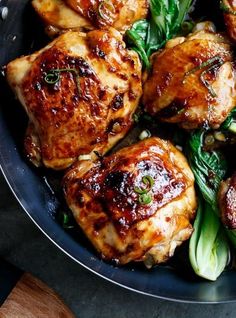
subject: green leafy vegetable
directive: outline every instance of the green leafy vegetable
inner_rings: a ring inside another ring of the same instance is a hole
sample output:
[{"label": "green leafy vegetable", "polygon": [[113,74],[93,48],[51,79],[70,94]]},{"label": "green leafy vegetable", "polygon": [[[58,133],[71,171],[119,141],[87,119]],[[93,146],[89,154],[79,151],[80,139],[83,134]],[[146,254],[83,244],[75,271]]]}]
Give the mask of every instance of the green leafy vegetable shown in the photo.
[{"label": "green leafy vegetable", "polygon": [[146,20],[139,20],[133,24],[132,29],[127,31],[126,34],[128,45],[129,43],[132,48],[132,49],[136,51],[139,55],[145,66],[145,67],[149,68],[150,66],[149,58],[148,57],[145,49],[146,45],[146,41],[147,31],[149,26],[149,22]]},{"label": "green leafy vegetable", "polygon": [[[196,181],[205,201],[206,201],[214,212],[220,225],[219,213],[217,201],[217,196],[219,188],[220,183],[224,178],[226,174],[227,168],[227,164],[223,156],[222,152],[218,150],[208,151],[204,151],[204,145],[205,131],[198,130],[192,133],[188,141],[187,150],[187,154],[191,168],[195,176]],[[231,230],[225,229],[226,232],[233,246],[236,247],[236,230]],[[226,128],[230,123],[230,119],[228,119],[228,124],[224,123]],[[206,224],[211,221],[206,219]],[[210,230],[211,225],[210,222],[208,225]],[[230,115],[233,116],[234,112]]]},{"label": "green leafy vegetable", "polygon": [[160,48],[170,39],[178,33],[185,18],[186,14],[190,8],[193,0],[150,0],[150,6],[151,18],[149,21],[145,20],[141,20],[136,22],[131,29],[126,32],[126,35],[128,42],[134,50],[138,52],[143,62],[145,67],[149,68],[150,66],[149,58],[152,53],[156,51]]},{"label": "green leafy vegetable", "polygon": [[221,224],[219,219],[215,213],[210,205],[199,198],[199,205],[196,218],[193,226],[194,230],[190,240],[189,251],[189,256],[191,264],[193,269],[197,275],[209,280],[215,281],[222,272],[227,264],[229,256],[229,246],[226,238],[225,237],[224,230]]},{"label": "green leafy vegetable", "polygon": [[204,151],[204,131],[199,130],[192,133],[188,141],[187,149],[187,153],[190,165],[193,172],[195,176],[196,181],[203,196],[206,201],[217,211],[217,194],[219,187],[220,183],[223,179],[226,173],[227,165],[225,160],[221,151]]}]

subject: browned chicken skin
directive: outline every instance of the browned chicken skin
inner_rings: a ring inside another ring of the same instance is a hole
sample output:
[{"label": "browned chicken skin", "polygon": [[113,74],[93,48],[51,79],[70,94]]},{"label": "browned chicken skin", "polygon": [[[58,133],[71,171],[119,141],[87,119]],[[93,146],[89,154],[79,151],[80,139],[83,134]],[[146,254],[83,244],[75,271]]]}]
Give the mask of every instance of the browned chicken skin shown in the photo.
[{"label": "browned chicken skin", "polygon": [[120,31],[124,31],[131,27],[134,22],[147,16],[148,10],[148,0],[69,0],[33,0],[32,5],[47,26],[47,30],[50,33],[56,33],[66,29],[77,29],[81,30],[85,29],[104,28],[111,26]]},{"label": "browned chicken skin", "polygon": [[[58,169],[65,169],[82,155],[90,154],[94,157],[94,150],[103,154],[125,135],[132,125],[132,116],[138,104],[142,93],[141,80],[141,66],[137,53],[127,50],[119,32],[113,29],[92,31],[87,34],[69,31],[59,37],[45,48],[29,56],[19,58],[7,65],[7,79],[23,105],[30,119],[30,125],[26,135],[25,148],[30,159],[36,166],[42,163],[47,167]],[[53,74],[52,70],[59,70]]]},{"label": "browned chicken skin", "polygon": [[236,171],[232,176],[232,177],[227,179],[227,180],[222,182],[219,191],[219,202],[221,217],[221,219],[224,225],[230,229],[236,229]]},{"label": "browned chicken skin", "polygon": [[90,20],[92,24],[99,28],[111,26],[119,30],[124,30],[130,27],[132,23],[142,18],[146,17],[148,8],[148,0],[98,0],[65,0],[66,3],[73,9],[82,15]]},{"label": "browned chicken skin", "polygon": [[222,9],[224,12],[224,17],[227,30],[231,38],[236,41],[236,4],[235,0],[221,0],[221,3]]},{"label": "browned chicken skin", "polygon": [[143,101],[146,111],[153,115],[157,115],[163,121],[174,123],[179,123],[180,126],[187,129],[193,129],[205,126],[209,126],[213,128],[218,128],[225,119],[230,111],[235,107],[236,100],[235,72],[232,63],[233,59],[229,44],[225,38],[218,34],[208,31],[201,30],[189,35],[187,38],[177,38],[168,42],[166,48],[162,51],[157,53],[152,56],[152,70],[144,86],[144,90]]},{"label": "browned chicken skin", "polygon": [[[88,161],[82,161],[77,163],[69,170],[64,179],[64,191],[67,202],[73,213],[76,220],[98,251],[107,260],[116,260],[120,265],[133,261],[143,261],[149,267],[157,263],[163,262],[173,255],[175,248],[190,236],[192,232],[192,227],[190,223],[195,214],[196,202],[194,187],[194,177],[184,156],[169,142],[154,137],[122,149],[110,156],[96,162]],[[143,189],[147,197],[142,195]]]}]

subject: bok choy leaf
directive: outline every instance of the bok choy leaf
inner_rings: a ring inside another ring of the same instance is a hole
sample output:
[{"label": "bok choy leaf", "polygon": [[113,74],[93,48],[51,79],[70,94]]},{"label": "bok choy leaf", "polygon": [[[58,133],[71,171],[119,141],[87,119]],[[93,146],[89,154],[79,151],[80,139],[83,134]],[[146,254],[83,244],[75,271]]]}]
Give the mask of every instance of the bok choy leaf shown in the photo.
[{"label": "bok choy leaf", "polygon": [[192,3],[192,0],[150,0],[150,11],[151,17],[149,21],[143,20],[138,21],[133,25],[131,29],[126,32],[126,36],[128,44],[136,51],[138,52],[145,67],[149,69],[150,65],[149,58],[151,54],[159,49],[170,39],[176,35],[179,31],[187,13],[188,13]]},{"label": "bok choy leaf", "polygon": [[204,136],[205,132],[201,130],[197,130],[191,134],[188,140],[187,150],[187,154],[191,168],[194,174],[196,181],[203,196],[206,201],[212,206],[215,211],[217,211],[217,195],[220,183],[225,176],[227,169],[227,164],[225,159],[221,151],[217,150],[207,151],[204,150]]}]

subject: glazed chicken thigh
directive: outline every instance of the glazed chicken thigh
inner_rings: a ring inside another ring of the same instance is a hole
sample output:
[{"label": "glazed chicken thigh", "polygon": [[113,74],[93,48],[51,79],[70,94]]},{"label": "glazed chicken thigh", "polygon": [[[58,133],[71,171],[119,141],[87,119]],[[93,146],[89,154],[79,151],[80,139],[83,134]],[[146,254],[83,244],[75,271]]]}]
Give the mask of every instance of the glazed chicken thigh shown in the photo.
[{"label": "glazed chicken thigh", "polygon": [[102,0],[33,0],[32,4],[34,8],[46,25],[48,30],[52,29],[56,30],[55,33],[61,30],[75,28],[81,30],[85,29],[104,28],[111,26],[120,31],[124,31],[129,28],[130,28],[133,23],[138,20],[146,17],[148,12],[148,0]]},{"label": "glazed chicken thigh", "polygon": [[137,54],[126,49],[120,33],[114,29],[92,31],[86,34],[70,31],[63,34],[43,49],[29,56],[18,58],[7,65],[7,79],[23,105],[29,117],[29,125],[25,140],[25,146],[29,159],[37,166],[41,165],[58,170],[67,168],[82,155],[89,155],[96,157],[94,151],[98,151],[102,155],[127,133],[133,122],[132,116],[138,104],[142,93],[141,76],[141,65]]},{"label": "glazed chicken thigh", "polygon": [[93,29],[93,27],[89,20],[84,17],[73,10],[65,4],[64,0],[33,0],[32,3],[33,7],[46,26],[46,32],[49,36],[53,37],[64,30],[73,29],[80,31],[89,30]]},{"label": "glazed chicken thigh", "polygon": [[211,31],[199,30],[185,38],[177,38],[169,41],[163,51],[155,53],[152,57],[152,70],[144,86],[144,90],[143,101],[146,111],[164,121],[172,123],[177,123],[182,127],[188,129],[195,129],[203,126],[207,127],[218,128],[225,119],[230,111],[235,107],[236,101],[236,84],[235,71],[232,62],[233,58],[228,41],[222,36]]},{"label": "glazed chicken thigh", "polygon": [[192,232],[191,221],[195,215],[196,201],[194,186],[194,177],[183,154],[169,142],[156,137],[152,137],[136,144],[122,149],[111,155],[95,162],[89,161],[81,161],[75,164],[65,175],[63,184],[66,200],[73,213],[76,220],[101,255],[107,260],[114,260],[118,263],[123,264],[133,261],[144,261],[147,267],[166,261],[174,252],[176,247],[189,238]]},{"label": "glazed chicken thigh", "polygon": [[225,25],[226,23],[227,30],[230,36],[233,40],[236,40],[236,4],[235,0],[222,0],[221,3],[221,7],[224,13]]}]

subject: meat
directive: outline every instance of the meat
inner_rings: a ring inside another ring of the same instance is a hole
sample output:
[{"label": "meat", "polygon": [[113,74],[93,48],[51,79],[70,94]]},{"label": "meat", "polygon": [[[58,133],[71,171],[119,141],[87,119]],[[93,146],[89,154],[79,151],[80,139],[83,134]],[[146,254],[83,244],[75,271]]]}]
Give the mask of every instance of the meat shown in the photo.
[{"label": "meat", "polygon": [[133,23],[138,20],[146,17],[148,12],[148,0],[108,0],[110,1],[93,0],[33,0],[32,5],[41,18],[48,27],[47,28],[50,32],[52,28],[55,33],[61,30],[75,28],[81,30],[85,29],[104,28],[111,26],[120,31],[124,31],[129,28],[130,28]]},{"label": "meat", "polygon": [[92,31],[86,34],[73,31],[65,33],[41,50],[29,56],[18,58],[7,65],[7,80],[23,105],[29,117],[29,127],[26,134],[25,147],[29,159],[37,166],[41,165],[58,170],[67,168],[82,155],[90,155],[96,157],[94,150],[102,155],[127,133],[133,122],[132,116],[135,111],[142,93],[141,74],[141,66],[137,53],[126,49],[120,33],[114,29]]},{"label": "meat", "polygon": [[236,229],[236,171],[232,176],[232,177],[227,179],[227,180],[222,182],[219,191],[219,203],[221,219],[223,223],[227,228],[232,229]]},{"label": "meat", "polygon": [[73,29],[77,29],[78,31],[91,30],[93,27],[89,20],[82,16],[78,14],[73,10],[67,6],[63,0],[32,0],[32,4],[35,10],[40,17],[43,21],[46,26],[46,31],[49,35],[53,37],[59,33],[63,30]]},{"label": "meat", "polygon": [[224,17],[227,30],[230,36],[233,40],[236,40],[236,4],[235,0],[222,0],[221,3],[221,7],[224,13]]},{"label": "meat", "polygon": [[189,129],[204,127],[218,128],[225,119],[231,110],[235,107],[236,101],[235,72],[232,62],[233,59],[229,43],[224,37],[211,31],[201,30],[191,33],[188,37],[171,40],[163,51],[155,53],[152,57],[152,70],[144,86],[144,90],[143,101],[146,111],[153,115],[155,115],[163,121],[173,123],[178,123],[182,128]]},{"label": "meat", "polygon": [[152,137],[136,144],[122,149],[111,155],[95,162],[89,161],[81,161],[76,163],[67,173],[64,178],[63,184],[66,200],[76,220],[102,257],[107,260],[114,260],[120,264],[124,264],[133,261],[144,261],[147,267],[163,262],[173,255],[175,248],[190,237],[192,230],[191,221],[195,215],[196,201],[194,186],[194,177],[183,154],[169,142],[156,137]]}]

